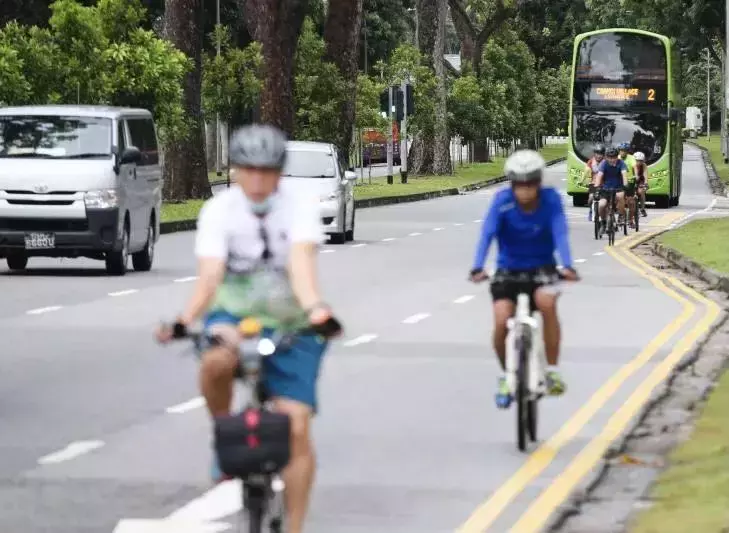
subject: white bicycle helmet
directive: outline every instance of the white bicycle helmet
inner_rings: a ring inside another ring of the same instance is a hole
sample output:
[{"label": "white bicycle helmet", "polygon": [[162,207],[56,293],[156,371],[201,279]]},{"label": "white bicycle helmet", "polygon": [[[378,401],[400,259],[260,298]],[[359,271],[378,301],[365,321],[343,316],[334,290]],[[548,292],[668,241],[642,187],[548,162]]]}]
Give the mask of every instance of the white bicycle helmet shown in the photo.
[{"label": "white bicycle helmet", "polygon": [[507,178],[513,183],[530,183],[542,180],[544,170],[546,167],[546,163],[544,159],[538,152],[531,150],[517,150],[505,161],[504,172]]},{"label": "white bicycle helmet", "polygon": [[642,152],[635,152],[633,155],[634,159],[639,162],[644,162],[645,160],[645,154]]}]

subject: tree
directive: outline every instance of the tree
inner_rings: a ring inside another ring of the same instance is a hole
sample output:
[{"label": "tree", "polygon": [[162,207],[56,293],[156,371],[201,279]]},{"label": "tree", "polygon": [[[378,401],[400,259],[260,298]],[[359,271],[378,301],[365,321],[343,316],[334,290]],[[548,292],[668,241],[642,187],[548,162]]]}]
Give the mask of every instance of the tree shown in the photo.
[{"label": "tree", "polygon": [[339,103],[339,110],[334,133],[333,141],[340,149],[344,159],[348,161],[355,117],[356,103],[359,47],[363,0],[329,0],[327,21],[324,31],[324,38],[326,45],[325,60],[337,66],[344,88],[343,97]]},{"label": "tree", "polygon": [[461,42],[461,57],[469,62],[477,77],[480,75],[483,49],[489,39],[506,21],[515,16],[516,12],[516,0],[449,0],[449,4],[453,21]]},{"label": "tree", "polygon": [[245,0],[246,15],[249,28],[255,39],[261,43],[264,60],[264,87],[260,101],[262,121],[279,127],[289,135],[293,135],[295,119],[294,98],[294,64],[299,35],[307,10],[308,0]]},{"label": "tree", "polygon": [[203,28],[203,0],[166,0],[164,23],[165,36],[192,61],[192,67],[184,78],[184,106],[186,126],[186,136],[169,141],[165,147],[165,172],[164,195],[168,200],[185,200],[191,198],[206,198],[212,195],[207,175],[203,119],[201,107]]},{"label": "tree", "polygon": [[344,82],[336,65],[324,60],[325,43],[316,31],[313,21],[307,17],[304,22],[297,48],[294,101],[296,112],[296,118],[294,130],[295,139],[334,142],[338,134],[338,122],[341,118],[341,106],[346,97],[346,92],[349,88]]},{"label": "tree", "polygon": [[363,22],[361,30],[361,42],[366,43],[360,58],[360,68],[365,71],[365,56],[366,58],[367,71],[379,61],[386,62],[397,47],[402,43],[415,43],[415,35],[414,0],[364,0],[363,7]]},{"label": "tree", "polygon": [[433,65],[437,80],[437,96],[434,135],[433,158],[433,166],[432,173],[437,175],[452,174],[450,151],[450,138],[448,126],[447,103],[448,90],[446,82],[447,74],[444,60],[446,37],[446,22],[448,7],[447,0],[436,0],[437,15],[436,19],[437,23],[433,56]]}]

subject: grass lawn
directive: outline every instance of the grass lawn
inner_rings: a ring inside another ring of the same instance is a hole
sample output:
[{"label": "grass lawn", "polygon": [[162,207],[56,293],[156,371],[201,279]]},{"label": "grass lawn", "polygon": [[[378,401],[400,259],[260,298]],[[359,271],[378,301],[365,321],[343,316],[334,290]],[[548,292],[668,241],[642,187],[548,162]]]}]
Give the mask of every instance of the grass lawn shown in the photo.
[{"label": "grass lawn", "polygon": [[729,247],[726,242],[729,235],[729,218],[717,218],[715,219],[701,219],[692,221],[677,229],[663,234],[659,238],[660,242],[699,262],[705,266],[724,273],[729,273]]},{"label": "grass lawn", "polygon": [[662,474],[650,495],[655,501],[654,506],[637,516],[629,531],[633,533],[720,533],[729,531],[729,408],[729,372],[726,372],[706,404],[691,438],[676,449],[670,456],[671,467]]},{"label": "grass lawn", "polygon": [[718,177],[725,183],[729,183],[729,165],[724,163],[723,155],[721,149],[721,136],[713,133],[709,141],[705,136],[694,139],[692,141],[701,146],[708,149],[712,161],[716,170]]},{"label": "grass lawn", "polygon": [[[365,168],[365,184],[358,184],[355,188],[355,198],[364,199],[406,195],[425,192],[430,192],[463,186],[498,177],[503,175],[503,158],[497,158],[492,162],[460,166],[456,165],[455,173],[450,176],[408,176],[408,184],[401,184],[399,173],[394,176],[395,184],[387,185],[386,177],[373,178],[370,185]],[[196,218],[203,202],[198,199],[180,204],[164,204],[162,210],[162,222],[168,222]],[[566,144],[547,145],[540,151],[547,161],[566,156]],[[210,182],[226,178],[225,173],[219,178],[215,171],[208,173]]]},{"label": "grass lawn", "polygon": [[[456,165],[454,174],[450,176],[416,176],[408,175],[408,184],[401,184],[399,172],[394,175],[394,184],[388,185],[385,177],[372,178],[371,185],[367,176],[367,168],[364,172],[364,183],[356,185],[354,196],[358,199],[366,199],[395,196],[400,196],[426,192],[430,192],[460,187],[498,177],[503,175],[503,158],[497,158],[492,162],[460,166]],[[547,145],[541,152],[547,161],[566,156],[566,144]]]}]

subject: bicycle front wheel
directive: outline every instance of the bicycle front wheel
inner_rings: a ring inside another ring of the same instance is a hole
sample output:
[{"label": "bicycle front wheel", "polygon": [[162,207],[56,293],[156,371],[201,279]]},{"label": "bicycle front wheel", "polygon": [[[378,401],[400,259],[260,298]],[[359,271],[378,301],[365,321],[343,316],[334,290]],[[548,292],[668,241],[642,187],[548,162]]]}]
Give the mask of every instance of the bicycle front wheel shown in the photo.
[{"label": "bicycle front wheel", "polygon": [[523,326],[522,330],[517,338],[517,345],[518,361],[516,394],[517,412],[517,443],[518,449],[522,452],[526,451],[527,443],[527,434],[529,423],[529,393],[527,379],[528,381],[528,363],[531,337],[527,326]]}]

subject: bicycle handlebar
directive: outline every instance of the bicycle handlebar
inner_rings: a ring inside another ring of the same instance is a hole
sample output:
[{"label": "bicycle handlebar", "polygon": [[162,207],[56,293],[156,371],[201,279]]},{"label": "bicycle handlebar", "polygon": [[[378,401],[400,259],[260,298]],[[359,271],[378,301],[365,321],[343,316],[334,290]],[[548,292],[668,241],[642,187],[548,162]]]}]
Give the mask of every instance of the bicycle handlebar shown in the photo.
[{"label": "bicycle handlebar", "polygon": [[[492,278],[483,270],[478,271],[471,271],[470,275],[471,279],[474,283],[482,283]],[[561,271],[565,269],[557,269],[556,273],[558,278],[563,281],[574,281],[569,279]],[[501,276],[507,279],[515,279],[519,276],[523,276],[523,274],[515,275],[509,275],[508,273]],[[477,274],[482,274],[484,278],[477,280],[473,279]],[[581,278],[575,269],[571,268],[577,275],[577,280],[573,280],[578,282]],[[534,275],[530,276],[532,279],[539,276],[539,273]]]}]

